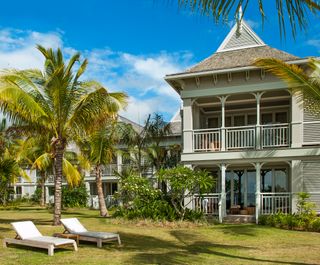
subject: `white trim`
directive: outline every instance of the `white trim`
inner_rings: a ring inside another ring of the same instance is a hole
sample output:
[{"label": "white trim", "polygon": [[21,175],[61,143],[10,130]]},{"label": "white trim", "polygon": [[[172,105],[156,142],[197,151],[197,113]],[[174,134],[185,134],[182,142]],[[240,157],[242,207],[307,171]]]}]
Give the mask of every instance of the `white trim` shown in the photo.
[{"label": "white trim", "polygon": [[227,36],[221,44],[217,50],[217,53],[220,52],[230,51],[233,50],[249,48],[253,47],[264,46],[266,45],[258,35],[248,26],[246,22],[242,19],[240,23],[241,23],[241,31],[244,31],[244,29],[257,44],[255,45],[240,46],[235,48],[227,49],[225,49],[231,39],[237,32],[238,27],[237,23],[235,24]]},{"label": "white trim", "polygon": [[[239,72],[249,70],[254,70],[261,69],[260,67],[252,66],[245,66],[246,67],[225,68],[227,69],[212,70],[195,72],[187,73],[181,73],[170,75],[165,76],[164,79],[167,81],[175,80],[178,78],[188,78],[196,76],[203,76],[215,74],[222,74],[228,72]],[[286,61],[286,63],[291,64],[303,64],[308,62],[309,61],[308,57],[307,59],[303,58],[303,59],[294,60],[290,61]]]}]

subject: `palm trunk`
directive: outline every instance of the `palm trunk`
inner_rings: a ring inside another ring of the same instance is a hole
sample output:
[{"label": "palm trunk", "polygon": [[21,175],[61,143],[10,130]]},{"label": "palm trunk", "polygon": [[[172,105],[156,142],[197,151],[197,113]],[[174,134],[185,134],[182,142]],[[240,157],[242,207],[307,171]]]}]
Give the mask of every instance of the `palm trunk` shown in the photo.
[{"label": "palm trunk", "polygon": [[108,210],[107,210],[104,196],[102,186],[102,174],[101,165],[96,165],[96,181],[97,189],[99,204],[100,216],[105,217],[109,216]]},{"label": "palm trunk", "polygon": [[43,207],[45,206],[45,172],[41,172],[41,193],[40,202],[40,206]]},{"label": "palm trunk", "polygon": [[62,190],[62,173],[63,161],[64,145],[60,142],[62,141],[57,141],[55,148],[54,171],[55,169],[55,181],[54,186],[55,184],[54,203],[54,210],[53,221],[53,225],[60,225],[61,213]]}]

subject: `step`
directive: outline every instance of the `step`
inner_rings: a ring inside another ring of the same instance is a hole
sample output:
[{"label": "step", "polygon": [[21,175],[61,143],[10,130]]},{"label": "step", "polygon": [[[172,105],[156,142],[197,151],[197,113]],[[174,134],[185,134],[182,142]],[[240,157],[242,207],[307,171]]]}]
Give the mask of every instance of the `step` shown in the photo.
[{"label": "step", "polygon": [[236,224],[241,223],[255,223],[255,216],[253,215],[228,215],[223,218],[223,222],[226,223]]}]

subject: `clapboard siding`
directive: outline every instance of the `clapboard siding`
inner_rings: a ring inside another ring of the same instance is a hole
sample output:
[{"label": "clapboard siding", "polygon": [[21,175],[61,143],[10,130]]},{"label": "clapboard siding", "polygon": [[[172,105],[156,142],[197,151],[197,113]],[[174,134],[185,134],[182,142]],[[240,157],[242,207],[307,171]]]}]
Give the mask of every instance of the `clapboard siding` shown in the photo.
[{"label": "clapboard siding", "polygon": [[224,49],[229,49],[242,47],[249,46],[259,45],[259,44],[249,33],[246,28],[243,28],[241,32],[241,34],[233,34],[233,35],[227,44]]},{"label": "clapboard siding", "polygon": [[316,116],[305,109],[304,112],[304,122],[308,122],[303,124],[303,139],[304,143],[313,143],[311,142],[319,143],[320,141],[320,123],[307,123],[310,122],[319,122],[319,117]]},{"label": "clapboard siding", "polygon": [[316,203],[316,207],[319,212],[320,210],[320,162],[318,161],[304,161],[303,164],[303,191],[306,192],[310,193],[311,197],[310,200]]}]

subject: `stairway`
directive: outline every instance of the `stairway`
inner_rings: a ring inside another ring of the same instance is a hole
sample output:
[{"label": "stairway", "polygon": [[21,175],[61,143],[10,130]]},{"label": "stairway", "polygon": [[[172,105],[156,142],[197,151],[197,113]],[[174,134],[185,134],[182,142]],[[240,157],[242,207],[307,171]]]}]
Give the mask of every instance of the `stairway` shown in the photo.
[{"label": "stairway", "polygon": [[255,223],[255,216],[253,215],[228,215],[223,218],[223,223],[231,224],[248,223]]}]

